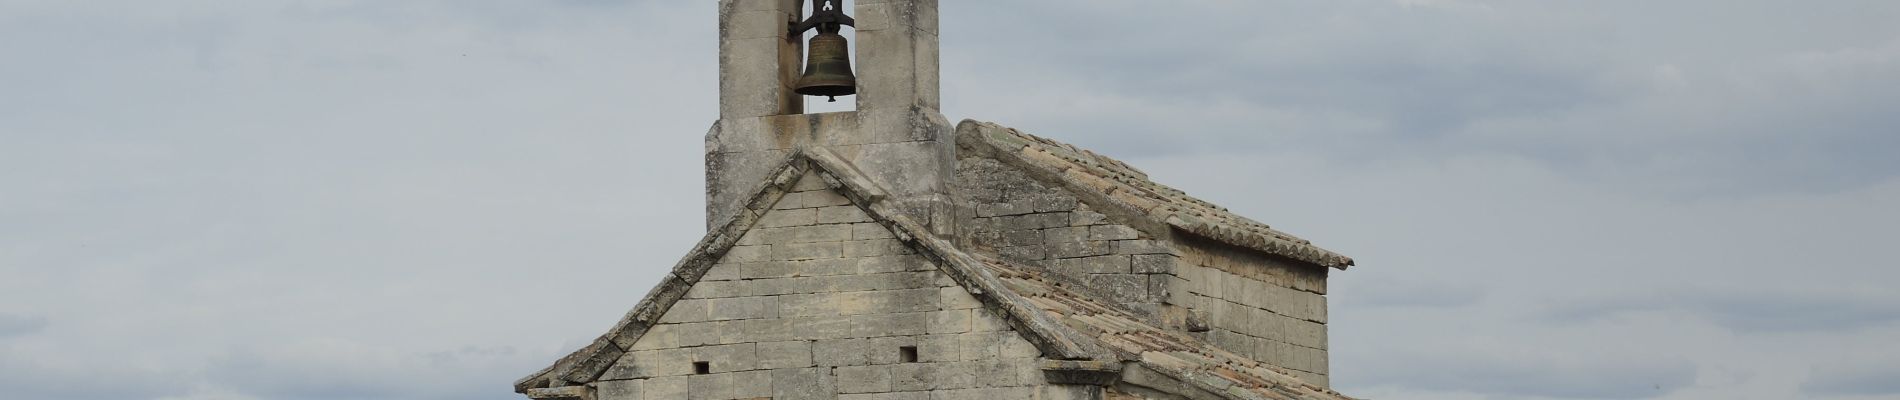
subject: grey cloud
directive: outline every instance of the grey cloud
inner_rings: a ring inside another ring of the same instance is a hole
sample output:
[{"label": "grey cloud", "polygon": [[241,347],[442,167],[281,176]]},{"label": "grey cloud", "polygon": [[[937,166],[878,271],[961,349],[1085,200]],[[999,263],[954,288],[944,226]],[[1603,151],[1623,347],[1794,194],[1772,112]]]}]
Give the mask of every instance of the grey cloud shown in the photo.
[{"label": "grey cloud", "polygon": [[27,335],[39,332],[45,329],[48,323],[44,316],[0,313],[0,338]]},{"label": "grey cloud", "polygon": [[1813,395],[1840,396],[1891,396],[1900,395],[1900,360],[1886,360],[1878,362],[1836,363],[1820,366],[1811,370],[1807,381],[1801,385],[1801,392]]},{"label": "grey cloud", "polygon": [[1334,378],[1354,387],[1400,387],[1419,391],[1478,394],[1491,398],[1634,399],[1665,396],[1694,383],[1698,368],[1688,361],[1639,357],[1625,357],[1561,355],[1536,352],[1509,353],[1495,348],[1413,349],[1382,352],[1349,374]]},{"label": "grey cloud", "polygon": [[1844,331],[1888,325],[1900,321],[1900,299],[1886,293],[1860,293],[1835,290],[1800,291],[1735,289],[1731,290],[1687,289],[1658,294],[1634,295],[1614,295],[1610,298],[1568,301],[1551,307],[1542,315],[1558,320],[1584,321],[1645,312],[1680,312],[1699,317],[1734,331],[1754,333]]},{"label": "grey cloud", "polygon": [[[67,360],[47,360],[34,358],[0,347],[0,387],[5,388],[7,397],[27,399],[114,400],[159,398],[170,395],[181,395],[189,392],[191,376],[174,370],[137,368],[115,363],[108,357],[97,357],[77,349],[66,355]],[[86,364],[73,364],[83,360]]]},{"label": "grey cloud", "polygon": [[[1900,161],[1879,155],[1900,149],[1900,136],[1888,135],[1900,119],[1880,106],[1900,100],[1900,40],[1900,30],[1851,24],[1814,28],[1793,26],[1779,7],[1688,2],[1724,8],[1720,16],[1682,9],[1599,2],[1558,5],[1475,2],[1176,2],[1165,5],[1058,1],[1030,5],[965,8],[958,17],[995,21],[991,28],[953,32],[985,45],[962,48],[967,64],[948,64],[945,74],[984,77],[967,89],[1005,97],[981,108],[1007,123],[1075,136],[1098,150],[1133,156],[1243,152],[1292,146],[1344,160],[1428,159],[1469,154],[1526,156],[1580,179],[1668,181],[1655,188],[1688,195],[1776,190],[1829,191],[1869,184],[1900,174]],[[1060,104],[1093,99],[1159,108],[1164,112],[1123,111],[1080,118],[1062,113]],[[1862,2],[1856,7],[1813,7],[1805,12],[1858,21],[1869,15],[1897,15],[1891,8]],[[1072,17],[1090,21],[1082,29],[1037,22]],[[1070,98],[1049,100],[1026,92],[1058,90]],[[1815,29],[1804,35],[1776,33],[1788,29]],[[1697,27],[1682,26],[1680,18],[1698,18]],[[1123,12],[1152,6],[1168,12]],[[1745,46],[1751,40],[1775,45]]]},{"label": "grey cloud", "polygon": [[392,400],[405,399],[517,399],[509,383],[532,370],[522,368],[553,356],[549,354],[527,354],[508,347],[484,347],[468,346],[452,350],[416,353],[393,349],[378,349],[346,342],[325,341],[300,343],[282,347],[245,350],[214,360],[205,373],[209,385],[260,398],[300,400],[337,399]]},{"label": "grey cloud", "polygon": [[1333,300],[1338,304],[1347,306],[1392,307],[1419,307],[1450,308],[1471,306],[1477,304],[1485,298],[1488,289],[1481,286],[1468,283],[1441,281],[1407,281],[1374,278],[1363,280],[1347,280],[1333,284],[1333,290],[1354,294]]}]

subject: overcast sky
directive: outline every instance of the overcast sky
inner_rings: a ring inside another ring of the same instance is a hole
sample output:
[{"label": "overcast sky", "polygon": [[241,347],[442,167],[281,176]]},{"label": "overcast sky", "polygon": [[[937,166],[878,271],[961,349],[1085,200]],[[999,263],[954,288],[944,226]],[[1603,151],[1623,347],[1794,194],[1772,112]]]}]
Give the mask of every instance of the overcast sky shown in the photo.
[{"label": "overcast sky", "polygon": [[[1378,399],[1900,399],[1900,264],[1894,258],[1900,203],[1900,1],[1871,1],[1053,0],[943,0],[944,113],[952,119],[985,119],[1094,149],[1142,168],[1161,181],[1357,258],[1360,266],[1333,275],[1331,336],[1334,384],[1347,394]],[[702,234],[702,136],[716,116],[715,1],[136,1],[0,0],[0,389],[9,397],[43,399],[514,399],[509,384],[600,334],[636,302]]]}]

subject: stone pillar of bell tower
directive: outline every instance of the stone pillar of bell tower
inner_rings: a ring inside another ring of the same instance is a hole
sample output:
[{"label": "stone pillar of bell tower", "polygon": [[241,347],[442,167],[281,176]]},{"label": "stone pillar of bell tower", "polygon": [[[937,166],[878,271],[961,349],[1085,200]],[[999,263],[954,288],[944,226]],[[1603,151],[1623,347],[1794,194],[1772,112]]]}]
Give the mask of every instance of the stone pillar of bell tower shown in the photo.
[{"label": "stone pillar of bell tower", "polygon": [[730,216],[780,161],[799,147],[824,147],[850,163],[890,193],[891,200],[917,221],[929,224],[937,234],[951,235],[955,216],[949,194],[955,161],[953,127],[939,110],[938,0],[857,0],[849,6],[856,26],[844,28],[855,31],[856,111],[802,114],[804,98],[792,91],[803,69],[803,35],[795,37],[788,32],[792,23],[799,21],[809,4],[800,0],[720,0],[721,50],[720,60],[721,118],[706,135],[707,223],[712,228]]}]

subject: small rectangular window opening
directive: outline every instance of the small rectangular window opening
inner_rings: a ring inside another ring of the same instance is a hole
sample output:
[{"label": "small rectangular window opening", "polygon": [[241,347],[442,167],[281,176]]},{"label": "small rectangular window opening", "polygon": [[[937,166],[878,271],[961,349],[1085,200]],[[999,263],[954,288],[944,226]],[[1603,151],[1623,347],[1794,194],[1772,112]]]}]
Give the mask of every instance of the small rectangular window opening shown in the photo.
[{"label": "small rectangular window opening", "polygon": [[701,361],[693,363],[694,369],[695,374],[699,374],[702,375],[710,373],[710,362]]},{"label": "small rectangular window opening", "polygon": [[900,361],[906,363],[914,363],[918,361],[918,354],[917,347],[913,346],[903,346],[899,348],[900,356]]}]

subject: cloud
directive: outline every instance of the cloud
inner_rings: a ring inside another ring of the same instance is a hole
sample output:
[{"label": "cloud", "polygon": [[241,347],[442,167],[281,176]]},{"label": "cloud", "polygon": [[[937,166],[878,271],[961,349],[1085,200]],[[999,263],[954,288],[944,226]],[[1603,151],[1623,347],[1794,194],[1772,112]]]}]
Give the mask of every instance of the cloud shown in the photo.
[{"label": "cloud", "polygon": [[0,387],[4,387],[9,398],[26,398],[86,400],[111,400],[142,399],[185,393],[188,388],[189,374],[174,370],[128,365],[107,355],[95,354],[82,349],[70,349],[57,357],[44,357],[19,351],[0,345]]},{"label": "cloud", "polygon": [[1670,312],[1691,315],[1734,331],[1752,333],[1808,332],[1840,332],[1889,325],[1900,321],[1900,299],[1887,292],[1850,292],[1837,289],[1827,290],[1797,291],[1782,289],[1733,289],[1725,290],[1686,289],[1646,295],[1623,295],[1597,299],[1573,301],[1552,306],[1543,316],[1566,321],[1587,321],[1641,313]]},{"label": "cloud", "polygon": [[1805,394],[1827,396],[1893,396],[1900,395],[1900,359],[1851,362],[1834,362],[1821,365],[1811,370],[1807,381],[1801,385],[1801,391]]},{"label": "cloud", "polygon": [[522,367],[547,360],[552,354],[526,354],[509,347],[466,347],[419,354],[406,349],[379,348],[342,340],[301,340],[279,346],[247,349],[214,360],[205,373],[207,382],[213,387],[258,398],[295,400],[340,399],[388,400],[407,399],[516,399],[510,383],[529,372]]},{"label": "cloud", "polygon": [[0,338],[27,335],[39,332],[45,329],[47,325],[47,319],[42,316],[12,314],[8,313],[0,313]]},{"label": "cloud", "polygon": [[1345,306],[1450,308],[1471,306],[1477,304],[1485,298],[1487,289],[1481,286],[1469,283],[1437,281],[1432,282],[1405,281],[1394,279],[1373,278],[1360,281],[1352,281],[1344,286],[1334,286],[1334,290],[1341,290],[1354,295],[1341,297],[1333,301]]},{"label": "cloud", "polygon": [[1668,395],[1694,383],[1697,373],[1696,365],[1686,360],[1662,358],[1653,356],[1562,353],[1536,349],[1506,349],[1509,345],[1493,343],[1475,346],[1451,346],[1428,349],[1391,349],[1378,355],[1376,362],[1361,364],[1364,368],[1351,371],[1349,379],[1354,386],[1367,388],[1396,387],[1425,392],[1480,394],[1492,398],[1623,399],[1653,398]]}]

